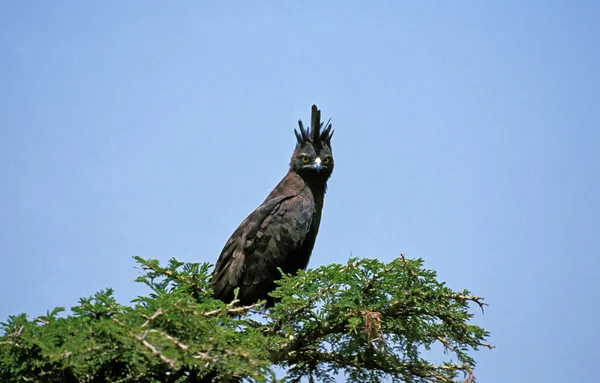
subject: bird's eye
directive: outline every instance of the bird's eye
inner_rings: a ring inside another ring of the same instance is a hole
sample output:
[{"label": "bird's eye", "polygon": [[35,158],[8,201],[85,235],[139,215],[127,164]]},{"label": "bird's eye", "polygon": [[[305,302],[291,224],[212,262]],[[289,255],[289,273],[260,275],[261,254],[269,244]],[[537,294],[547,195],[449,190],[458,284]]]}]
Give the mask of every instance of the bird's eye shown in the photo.
[{"label": "bird's eye", "polygon": [[303,163],[307,163],[311,161],[310,160],[309,157],[305,156],[304,155],[301,159]]},{"label": "bird's eye", "polygon": [[328,157],[323,160],[323,164],[329,164],[330,162],[330,158]]}]

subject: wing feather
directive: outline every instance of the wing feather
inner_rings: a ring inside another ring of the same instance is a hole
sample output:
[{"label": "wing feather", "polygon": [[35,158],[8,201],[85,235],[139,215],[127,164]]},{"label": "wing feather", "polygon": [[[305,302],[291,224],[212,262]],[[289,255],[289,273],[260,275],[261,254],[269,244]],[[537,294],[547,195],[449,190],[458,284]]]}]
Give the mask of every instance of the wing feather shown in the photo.
[{"label": "wing feather", "polygon": [[286,265],[289,261],[288,256],[297,252],[304,240],[310,228],[312,216],[315,208],[314,203],[301,195],[286,195],[267,200],[246,218],[228,240],[216,264],[212,280],[213,289],[217,298],[227,301],[233,299],[233,291],[236,287],[240,287],[239,298],[243,304],[248,304],[259,299],[264,299],[267,293],[273,289],[273,281],[280,279],[277,267],[281,267],[286,273]]}]

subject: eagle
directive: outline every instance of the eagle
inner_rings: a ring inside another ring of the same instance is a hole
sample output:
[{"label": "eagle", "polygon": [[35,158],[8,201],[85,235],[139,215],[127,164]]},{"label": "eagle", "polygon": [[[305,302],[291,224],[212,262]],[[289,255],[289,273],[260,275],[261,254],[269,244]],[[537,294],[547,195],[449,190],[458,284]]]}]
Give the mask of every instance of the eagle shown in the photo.
[{"label": "eagle", "polygon": [[299,130],[295,130],[296,144],[291,160],[288,172],[267,197],[264,202],[244,219],[225,244],[212,273],[211,285],[215,298],[227,303],[234,299],[234,289],[239,288],[238,298],[240,305],[250,305],[260,300],[267,300],[267,307],[274,305],[274,299],[268,294],[276,288],[276,281],[282,278],[278,267],[285,273],[295,274],[298,270],[306,269],[318,234],[327,182],[333,172],[334,162],[331,146],[333,132],[330,120],[324,125],[321,121],[321,113],[315,104],[311,106],[311,127],[305,128],[301,120],[298,120]]}]

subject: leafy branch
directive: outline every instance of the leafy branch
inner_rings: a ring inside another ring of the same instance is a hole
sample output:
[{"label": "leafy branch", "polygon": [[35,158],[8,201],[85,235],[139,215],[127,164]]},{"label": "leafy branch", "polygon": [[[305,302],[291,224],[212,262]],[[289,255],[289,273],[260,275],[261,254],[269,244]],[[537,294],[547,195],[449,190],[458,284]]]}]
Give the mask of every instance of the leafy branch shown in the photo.
[{"label": "leafy branch", "polygon": [[[263,301],[249,306],[239,306],[238,299],[226,304],[212,298],[208,264],[184,263],[171,259],[164,267],[157,261],[135,257],[143,273],[136,279],[150,288],[149,295],[136,297],[130,305],[122,305],[115,301],[111,288],[101,291],[93,296],[81,299],[67,316],[60,307],[30,321],[25,314],[12,316],[0,324],[0,382],[38,381],[57,382],[142,382],[225,381],[244,378],[261,383],[273,379],[275,366],[283,367],[288,373],[283,380],[293,382],[305,378],[327,382],[343,373],[349,382],[378,382],[385,378],[395,382],[474,382],[474,350],[493,347],[486,341],[490,333],[470,322],[474,315],[486,305],[483,298],[466,291],[453,291],[437,279],[434,271],[425,269],[421,260],[411,260],[402,256],[387,264],[373,259],[351,259],[345,264],[333,264],[293,275],[283,275],[278,288],[272,294],[278,303],[268,311],[262,308]],[[446,362],[434,364],[425,357],[439,349]]]}]

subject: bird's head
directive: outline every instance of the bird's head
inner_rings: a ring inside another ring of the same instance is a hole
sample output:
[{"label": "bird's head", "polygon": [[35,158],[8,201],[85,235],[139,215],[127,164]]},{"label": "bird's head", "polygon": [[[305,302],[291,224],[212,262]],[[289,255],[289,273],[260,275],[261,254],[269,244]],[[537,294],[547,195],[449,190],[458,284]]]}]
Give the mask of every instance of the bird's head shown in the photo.
[{"label": "bird's head", "polygon": [[321,115],[316,105],[312,105],[311,126],[306,129],[300,119],[298,122],[300,131],[294,130],[297,140],[296,148],[293,154],[290,165],[291,169],[304,178],[318,179],[324,182],[329,178],[333,170],[334,164],[331,147],[331,139],[333,134],[332,125],[328,122],[323,129],[323,124],[320,119]]}]

